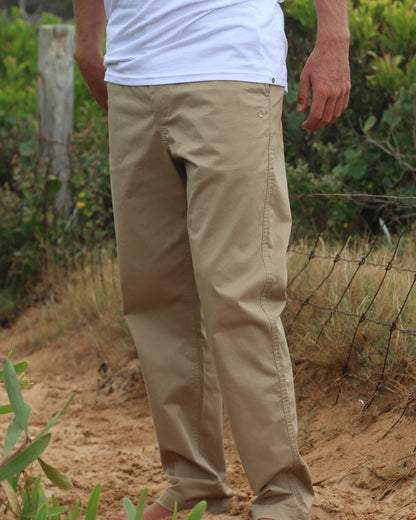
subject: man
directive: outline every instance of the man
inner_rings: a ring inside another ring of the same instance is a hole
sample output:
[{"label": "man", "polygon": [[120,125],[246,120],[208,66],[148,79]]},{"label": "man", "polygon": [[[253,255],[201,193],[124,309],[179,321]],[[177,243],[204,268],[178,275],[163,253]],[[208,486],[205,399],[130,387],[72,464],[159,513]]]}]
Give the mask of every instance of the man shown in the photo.
[{"label": "man", "polygon": [[[145,512],[144,520],[155,520],[170,516],[176,501],[179,509],[189,508],[204,498],[211,513],[226,511],[232,492],[224,486],[225,463],[222,439],[222,405],[223,401],[244,468],[256,496],[252,506],[254,520],[307,520],[314,497],[309,472],[297,449],[296,414],[291,365],[280,316],[285,304],[286,276],[285,257],[291,223],[284,165],[281,125],[282,100],[286,86],[286,43],[281,9],[278,0],[103,0],[81,0],[74,0],[77,34],[75,59],[94,97],[109,113],[110,163],[117,244],[125,315],[138,350],[158,439],[163,468],[171,484]],[[312,132],[337,119],[348,104],[349,88],[347,0],[316,0],[318,27],[316,44],[299,79],[298,110],[304,112],[312,99],[308,117],[302,127]],[[102,44],[107,19],[107,52],[103,63]]]}]

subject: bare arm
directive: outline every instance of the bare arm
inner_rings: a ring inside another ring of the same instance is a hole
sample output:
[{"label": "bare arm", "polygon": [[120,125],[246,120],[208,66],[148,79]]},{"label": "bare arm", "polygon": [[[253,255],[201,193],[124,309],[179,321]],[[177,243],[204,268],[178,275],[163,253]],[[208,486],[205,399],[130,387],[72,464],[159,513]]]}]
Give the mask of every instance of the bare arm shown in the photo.
[{"label": "bare arm", "polygon": [[74,56],[76,62],[93,96],[100,105],[107,110],[107,92],[106,85],[104,81],[105,68],[103,62],[102,48],[106,24],[106,17],[103,0],[73,0],[73,4],[76,24],[76,42]]},{"label": "bare arm", "polygon": [[300,77],[300,84],[298,94],[298,112],[303,112],[307,109],[312,92],[312,100],[309,115],[302,125],[305,130],[314,131],[337,119],[348,105],[350,89],[351,88],[349,62],[348,0],[315,0],[318,22],[317,38],[314,48],[305,65]]}]

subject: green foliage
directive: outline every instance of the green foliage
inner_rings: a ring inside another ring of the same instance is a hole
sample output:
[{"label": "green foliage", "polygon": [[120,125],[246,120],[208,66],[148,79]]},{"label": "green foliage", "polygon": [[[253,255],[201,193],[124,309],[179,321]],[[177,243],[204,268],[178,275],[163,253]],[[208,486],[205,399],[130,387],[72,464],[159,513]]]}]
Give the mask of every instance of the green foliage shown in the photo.
[{"label": "green foliage", "polygon": [[36,36],[36,28],[26,23],[20,19],[20,13],[18,9],[13,9],[10,21],[5,10],[0,13],[0,112],[7,112],[19,116],[30,107],[36,107],[36,91],[34,87],[36,75],[37,58],[34,43]]},{"label": "green foliage", "polygon": [[0,11],[0,112],[12,114],[16,116],[27,114],[36,115],[37,48],[37,26],[39,25],[59,23],[61,19],[45,13],[38,25],[31,25],[20,18],[20,12],[17,8],[13,8],[9,19],[6,10]]},{"label": "green foliage", "polygon": [[[316,133],[306,133],[300,128],[305,115],[296,113],[296,98],[300,72],[315,42],[316,22],[314,0],[292,0],[284,3],[289,50],[288,60],[289,88],[284,110],[284,126],[289,185],[292,194],[351,192],[412,196],[416,194],[416,179],[414,158],[416,59],[414,42],[416,38],[416,9],[413,0],[353,0],[350,5],[352,91],[349,108],[338,122]],[[11,319],[39,281],[47,258],[67,264],[78,258],[87,247],[92,248],[113,236],[113,229],[107,154],[107,134],[105,113],[91,97],[79,71],[75,66],[75,129],[72,145],[72,164],[73,168],[71,214],[65,222],[54,213],[53,201],[60,184],[53,171],[41,176],[38,172],[36,106],[37,26],[22,20],[16,7],[8,17],[5,11],[0,13],[0,244],[0,321]],[[309,224],[319,229],[325,221],[336,233],[354,218],[357,208],[349,203],[340,203],[334,208],[320,199],[312,203],[313,214],[309,214]],[[395,219],[400,225],[409,221],[409,214],[401,210]],[[44,15],[39,23],[60,23],[54,15]],[[294,198],[294,213],[303,211],[302,203]],[[372,223],[363,221],[363,228]]]},{"label": "green foliage", "polygon": [[84,168],[81,175],[75,175],[72,183],[73,193],[72,212],[70,217],[66,220],[56,214],[53,201],[55,194],[61,185],[53,174],[40,175],[34,170],[18,166],[14,171],[11,179],[0,187],[0,239],[2,246],[0,253],[0,316],[14,315],[18,301],[23,305],[31,289],[40,279],[45,263],[50,260],[57,263],[71,263],[87,248],[92,248],[113,236],[113,228],[108,176],[99,161],[93,160],[87,165],[88,158],[84,158]]},{"label": "green foliage", "polygon": [[[61,19],[52,14],[44,13],[38,23],[34,25],[20,18],[20,10],[14,7],[9,16],[6,10],[0,10],[0,113],[9,114],[16,116],[29,115],[36,119],[38,45],[37,30],[40,25],[61,23]],[[101,118],[104,114],[103,109],[93,102],[87,87],[77,67],[74,70],[75,94],[74,121],[76,127],[80,123],[81,111],[86,108],[91,117]]]},{"label": "green foliage", "polygon": [[107,133],[105,120],[93,117],[88,107],[81,111],[84,128],[74,135],[72,153],[73,174],[71,188],[71,216],[66,219],[58,216],[54,207],[54,198],[61,184],[52,171],[39,168],[37,157],[38,141],[34,119],[28,116],[17,117],[11,114],[0,114],[0,242],[2,246],[0,250],[0,318],[11,319],[18,310],[18,305],[24,305],[31,288],[40,280],[45,262],[49,259],[58,262],[71,263],[86,247],[92,248],[114,237],[107,152]]},{"label": "green foliage", "polygon": [[[141,520],[144,511],[145,503],[147,495],[147,489],[145,489],[142,494],[139,500],[136,509],[130,499],[124,497],[123,502],[124,508],[127,515],[127,520]],[[205,512],[206,511],[207,503],[206,501],[201,501],[194,507],[188,516],[186,520],[200,520]],[[177,508],[175,502],[175,506],[172,518],[172,520],[177,520]]]},{"label": "green foliage", "polygon": [[[72,396],[62,411],[58,413],[46,427],[32,440],[29,435],[28,423],[32,407],[24,402],[20,386],[26,386],[24,373],[27,363],[13,365],[9,356],[3,360],[3,370],[0,376],[0,382],[4,382],[9,400],[9,405],[3,405],[2,409],[9,408],[10,412],[14,414],[7,429],[3,446],[3,460],[0,464],[0,482],[7,497],[7,503],[0,501],[0,509],[11,509],[16,516],[21,515],[25,518],[48,518],[56,515],[56,508],[49,510],[45,493],[39,486],[41,475],[34,479],[27,474],[27,469],[36,460],[40,460],[40,457],[46,449],[51,439],[50,429],[72,400]],[[55,484],[67,488],[72,487],[72,483],[65,475],[42,460],[41,467],[49,480]],[[25,471],[23,482],[20,476]],[[17,375],[21,375],[20,382]],[[23,440],[18,444],[22,436]]]},{"label": "green foliage", "polygon": [[392,193],[404,197],[415,195],[416,165],[416,158],[413,152],[415,144],[416,128],[416,84],[409,87],[401,87],[395,97],[394,101],[387,106],[378,118],[372,113],[362,125],[362,131],[365,139],[361,147],[347,150],[345,154],[346,160],[344,164],[334,168],[334,173],[345,179],[349,179],[349,183],[355,188],[364,186],[374,193]]},{"label": "green foliage", "polygon": [[[1,406],[3,410],[7,407],[14,416],[6,433],[3,454],[4,458],[0,463],[0,484],[4,492],[6,499],[0,498],[0,514],[10,511],[18,518],[38,520],[80,520],[81,501],[76,501],[74,509],[71,513],[67,505],[61,506],[57,498],[53,496],[50,504],[41,483],[42,475],[32,476],[30,470],[32,463],[37,460],[46,478],[62,489],[69,489],[73,487],[71,480],[64,474],[56,468],[46,463],[41,457],[48,445],[51,438],[49,431],[73,400],[73,394],[64,407],[32,441],[29,435],[28,428],[28,420],[30,416],[31,407],[24,402],[20,386],[27,386],[24,377],[24,372],[27,367],[27,362],[13,365],[9,356],[3,360],[3,369],[0,373],[0,381],[5,384],[10,404]],[[101,492],[101,485],[97,484],[92,491],[85,509],[84,520],[96,520]],[[145,488],[136,508],[129,499],[125,498],[123,502],[129,520],[141,520],[143,514],[147,492]],[[201,501],[191,512],[186,520],[200,520],[206,509],[206,501]],[[24,438],[19,446],[18,444],[22,434]],[[176,507],[172,520],[176,520]],[[10,433],[11,429],[14,433],[11,440]],[[21,374],[20,382],[16,375]]]},{"label": "green foliage", "polygon": [[9,17],[5,10],[0,12],[0,242],[2,246],[0,253],[0,321],[10,321],[27,298],[31,290],[39,281],[47,258],[52,257],[54,261],[69,263],[87,247],[93,248],[97,244],[113,237],[113,228],[107,153],[107,133],[105,113],[92,99],[79,71],[75,67],[75,129],[71,156],[73,166],[71,212],[69,219],[64,220],[57,215],[54,206],[54,199],[61,185],[54,172],[47,170],[43,175],[38,163],[38,143],[36,113],[37,49],[37,27],[42,24],[60,23],[60,19],[50,14],[43,14],[39,24],[33,25],[21,19],[19,10],[13,7]]},{"label": "green foliage", "polygon": [[[415,140],[416,59],[414,43],[416,39],[416,8],[413,0],[355,0],[350,5],[351,65],[352,89],[349,108],[338,122],[314,134],[305,133],[299,128],[305,116],[296,113],[296,100],[299,76],[305,61],[314,44],[316,19],[313,0],[293,0],[282,4],[285,10],[289,49],[288,57],[290,90],[287,96],[284,114],[286,149],[289,177],[293,193],[301,193],[305,186],[296,182],[306,169],[312,176],[321,178],[320,189],[328,194],[337,190],[378,194],[416,195],[414,154]],[[346,214],[342,211],[334,217],[341,226],[343,218],[348,218],[349,209]],[[408,214],[398,215],[399,220],[407,221]],[[299,160],[304,170],[299,171]]]},{"label": "green foliage", "polygon": [[[27,15],[31,18],[36,18],[40,16],[42,10],[45,12],[51,13],[64,19],[64,20],[73,19],[73,4],[72,0],[25,0],[24,4]],[[19,7],[20,1],[18,0],[2,0],[2,4],[9,10],[13,7]]]}]

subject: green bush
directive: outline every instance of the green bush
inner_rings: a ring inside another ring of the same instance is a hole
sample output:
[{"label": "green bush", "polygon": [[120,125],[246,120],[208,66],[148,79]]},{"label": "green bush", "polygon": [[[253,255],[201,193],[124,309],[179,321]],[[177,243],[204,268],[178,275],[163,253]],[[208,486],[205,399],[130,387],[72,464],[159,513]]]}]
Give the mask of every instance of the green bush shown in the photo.
[{"label": "green bush", "polygon": [[[35,26],[21,19],[19,9],[13,8],[9,17],[6,10],[0,11],[0,113],[7,114],[12,114],[16,116],[29,115],[36,119],[37,73],[38,49],[37,30],[40,25],[61,23],[61,19],[51,14],[44,13],[40,21]],[[74,72],[75,94],[74,121],[75,129],[80,124],[82,117],[82,110],[87,110],[90,115],[100,119],[104,114],[103,109],[93,102],[87,87],[78,69],[75,67]]]},{"label": "green bush", "polygon": [[[82,253],[114,238],[107,155],[91,154],[89,150],[100,145],[106,138],[104,122],[100,120],[94,123],[95,133],[87,128],[75,136],[72,160],[74,171],[71,183],[71,213],[68,219],[57,215],[54,205],[54,198],[61,184],[52,171],[41,173],[37,166],[37,138],[33,118],[4,115],[0,121],[0,225],[0,319],[5,323],[14,317],[22,305],[30,304],[29,294],[40,279],[45,263],[50,260],[57,263],[66,264],[73,262]],[[97,132],[102,127],[102,133]]]},{"label": "green bush", "polygon": [[36,110],[37,46],[37,28],[39,24],[61,22],[56,16],[44,14],[38,25],[32,25],[21,19],[19,9],[13,8],[9,18],[5,11],[0,12],[0,242],[2,246],[0,252],[0,322],[5,324],[12,319],[40,278],[46,259],[68,263],[86,249],[113,238],[113,228],[107,153],[107,129],[105,113],[92,99],[79,72],[75,68],[75,130],[72,141],[71,158],[73,173],[71,184],[71,213],[68,219],[61,218],[54,209],[54,198],[61,185],[55,174],[47,169],[43,175],[38,163],[38,144]]},{"label": "green bush", "polygon": [[[307,134],[300,129],[300,124],[305,116],[296,113],[296,99],[299,75],[306,59],[314,44],[316,20],[313,0],[292,0],[283,4],[286,14],[286,25],[289,42],[289,54],[288,58],[290,87],[284,113],[286,147],[289,175],[299,175],[297,165],[301,160],[302,166],[326,182],[320,186],[325,192],[332,193],[335,186],[345,192],[360,192],[376,194],[416,195],[414,148],[416,63],[415,49],[416,33],[416,8],[413,0],[355,0],[350,4],[351,62],[352,88],[349,108],[338,122],[313,134]],[[292,182],[296,194],[300,192],[296,182]],[[400,218],[405,221],[409,218],[405,212]]]}]

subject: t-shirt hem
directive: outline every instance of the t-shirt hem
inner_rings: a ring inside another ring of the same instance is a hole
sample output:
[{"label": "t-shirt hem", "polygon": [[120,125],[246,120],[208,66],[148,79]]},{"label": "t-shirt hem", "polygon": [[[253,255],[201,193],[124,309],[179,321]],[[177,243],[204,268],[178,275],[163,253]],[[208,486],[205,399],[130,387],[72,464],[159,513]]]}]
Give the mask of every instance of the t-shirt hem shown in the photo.
[{"label": "t-shirt hem", "polygon": [[105,81],[111,83],[127,86],[150,86],[172,84],[211,81],[237,81],[277,85],[283,87],[287,92],[287,83],[286,79],[272,74],[268,75],[262,74],[232,73],[226,72],[222,73],[190,74],[171,76],[145,77],[135,77],[123,75],[118,75],[112,72],[107,71],[105,75]]}]

